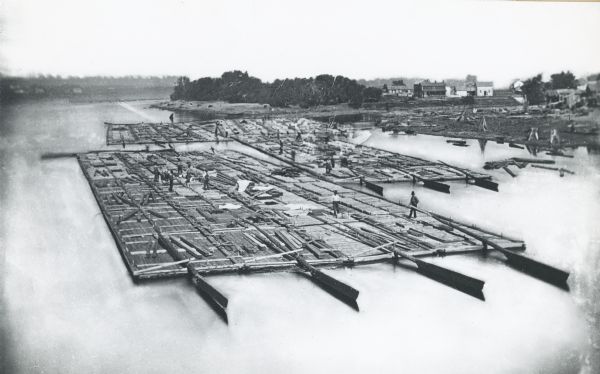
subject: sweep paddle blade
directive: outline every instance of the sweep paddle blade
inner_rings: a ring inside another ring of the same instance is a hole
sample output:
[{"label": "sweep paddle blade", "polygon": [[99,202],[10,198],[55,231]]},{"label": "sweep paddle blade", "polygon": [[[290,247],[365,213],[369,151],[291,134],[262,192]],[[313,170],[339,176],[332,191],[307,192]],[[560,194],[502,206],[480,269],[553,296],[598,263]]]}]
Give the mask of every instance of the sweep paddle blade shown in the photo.
[{"label": "sweep paddle blade", "polygon": [[429,180],[423,180],[423,183],[424,187],[445,193],[450,193],[450,186],[447,184],[435,181]]},{"label": "sweep paddle blade", "polygon": [[374,183],[367,181],[365,181],[365,184],[366,188],[375,192],[378,194],[383,196],[383,187]]},{"label": "sweep paddle blade", "polygon": [[345,299],[356,302],[356,300],[359,294],[359,291],[352,287],[324,273],[320,271],[311,272],[312,278],[317,282],[325,286],[338,294]]},{"label": "sweep paddle blade", "polygon": [[222,319],[228,324],[227,308],[228,304],[228,299],[219,291],[211,285],[190,265],[188,265],[188,270],[192,282],[199,293]]},{"label": "sweep paddle blade", "polygon": [[569,276],[569,272],[565,271],[530,258],[524,255],[510,251],[495,243],[462,227],[456,225],[451,222],[436,215],[431,216],[445,224],[474,238],[479,240],[504,254],[509,264],[515,268],[539,279],[564,289],[568,290],[567,280]]},{"label": "sweep paddle blade", "polygon": [[497,192],[499,191],[498,188],[498,183],[497,183],[484,179],[475,178],[474,185],[483,188]]},{"label": "sweep paddle blade", "polygon": [[485,300],[482,290],[485,282],[479,279],[465,275],[461,273],[430,263],[416,259],[417,268],[417,272],[441,283],[481,300]]},{"label": "sweep paddle blade", "polygon": [[543,263],[520,254],[508,251],[503,249],[502,253],[506,256],[508,264],[517,269],[558,287],[568,290],[567,280],[570,274],[566,271],[554,267]]},{"label": "sweep paddle blade", "polygon": [[300,268],[306,271],[310,274],[310,279],[311,279],[329,293],[340,300],[357,310],[359,309],[356,300],[359,294],[359,291],[348,285],[322,272],[310,264],[301,256],[297,256],[296,260]]}]

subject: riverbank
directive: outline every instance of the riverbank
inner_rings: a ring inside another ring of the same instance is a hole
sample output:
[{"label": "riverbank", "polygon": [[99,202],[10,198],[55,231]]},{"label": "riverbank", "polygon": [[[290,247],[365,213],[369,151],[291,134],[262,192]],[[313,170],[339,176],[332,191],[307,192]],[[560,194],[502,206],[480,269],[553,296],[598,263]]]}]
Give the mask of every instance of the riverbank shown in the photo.
[{"label": "riverbank", "polygon": [[[536,113],[508,114],[504,113],[484,112],[467,116],[457,113],[455,118],[450,114],[446,113],[442,114],[434,113],[421,117],[419,123],[415,125],[408,125],[392,127],[391,131],[402,131],[441,136],[471,139],[494,140],[522,145],[534,146],[540,149],[549,149],[553,148],[551,141],[552,132],[556,129],[558,137],[555,144],[556,148],[565,147],[590,146],[597,147],[600,143],[599,125],[595,115],[589,114],[584,116],[576,117],[569,113]],[[416,116],[410,116],[402,115],[401,118],[408,122],[417,120]]]},{"label": "riverbank", "polygon": [[187,113],[191,113],[201,118],[238,118],[243,117],[247,118],[276,117],[282,116],[316,118],[322,117],[327,120],[330,117],[334,117],[338,120],[344,120],[344,117],[351,117],[361,121],[363,117],[380,113],[376,110],[355,109],[345,104],[319,106],[308,108],[302,108],[298,106],[282,107],[273,107],[268,104],[250,103],[229,103],[221,101],[208,102],[198,101],[189,101],[177,100],[175,101],[162,101],[154,104],[150,107],[165,110]]}]

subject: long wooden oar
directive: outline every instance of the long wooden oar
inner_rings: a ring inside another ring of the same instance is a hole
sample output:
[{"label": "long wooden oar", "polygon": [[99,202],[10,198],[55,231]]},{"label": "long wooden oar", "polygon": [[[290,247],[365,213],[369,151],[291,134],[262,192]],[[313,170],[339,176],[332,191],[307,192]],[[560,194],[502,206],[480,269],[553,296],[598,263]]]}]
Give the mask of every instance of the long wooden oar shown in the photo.
[{"label": "long wooden oar", "polygon": [[[189,262],[189,258],[186,268],[187,268],[190,279],[200,294],[222,319],[228,324],[227,308],[228,300],[223,294],[208,283]],[[182,266],[185,259],[173,246],[169,240],[162,234],[158,233],[157,238],[159,242],[167,251],[172,258]]]},{"label": "long wooden oar", "polygon": [[474,238],[502,253],[507,258],[507,262],[516,268],[537,278],[562,288],[568,289],[567,280],[569,276],[569,272],[557,268],[506,249],[492,241],[455,224],[434,214],[431,214],[432,217],[445,224]]},{"label": "long wooden oar", "polygon": [[199,292],[225,322],[228,323],[227,309],[228,303],[228,298],[207,282],[198,272],[193,266],[194,265],[188,263],[187,268],[192,282]]},{"label": "long wooden oar", "polygon": [[365,184],[366,188],[371,190],[377,193],[378,194],[383,196],[383,187],[374,183],[367,181],[365,181]]},{"label": "long wooden oar", "polygon": [[474,181],[474,185],[479,187],[498,192],[498,184],[489,180],[482,178],[478,178],[471,174],[467,170],[450,165],[442,161],[438,161],[438,162],[450,168],[458,171],[465,174],[468,178],[472,178]]},{"label": "long wooden oar", "polygon": [[417,272],[434,280],[472,296],[482,300],[485,300],[482,290],[485,282],[479,279],[472,277],[463,274],[416,258],[406,252],[407,248],[403,251],[393,248],[385,248],[392,244],[404,248],[396,241],[374,248],[389,253],[394,253],[397,262],[398,256],[417,264]]},{"label": "long wooden oar", "polygon": [[309,272],[311,279],[338,298],[348,303],[358,309],[358,306],[356,301],[359,294],[359,291],[352,287],[326,274],[308,263],[302,256],[299,255],[295,257],[299,267]]},{"label": "long wooden oar", "polygon": [[[289,259],[294,259],[298,264],[298,268],[309,273],[312,280],[335,297],[339,299],[354,308],[358,310],[358,305],[356,301],[359,291],[348,285],[324,273],[308,263],[300,253],[293,253],[287,254],[289,251],[284,247],[288,244],[285,241],[281,242],[270,235],[258,226],[249,221],[245,221],[255,227],[262,236],[260,239],[269,247],[278,252],[283,256]],[[289,247],[293,251],[297,248]]]},{"label": "long wooden oar", "polygon": [[484,281],[431,263],[415,258],[415,257],[397,249],[393,249],[394,254],[410,261],[417,265],[417,272],[434,280],[472,296],[482,300],[485,300],[482,289],[485,283]]},{"label": "long wooden oar", "polygon": [[[430,278],[467,294],[474,297],[484,300],[484,296],[482,290],[485,282],[481,280],[463,274],[431,263],[426,262],[406,253],[410,248],[403,247],[398,239],[391,236],[387,233],[382,232],[381,235],[390,241],[382,245],[377,246],[368,250],[379,250],[388,253],[394,253],[395,256],[404,258],[416,264],[418,272]],[[404,252],[395,248],[389,249],[390,244],[405,249]],[[358,252],[361,254],[365,252]]]},{"label": "long wooden oar", "polygon": [[417,174],[407,172],[399,169],[395,169],[402,173],[411,177],[415,180],[418,180],[423,181],[423,186],[430,189],[445,193],[450,193],[450,185],[436,181],[430,180],[428,180],[416,175]]}]

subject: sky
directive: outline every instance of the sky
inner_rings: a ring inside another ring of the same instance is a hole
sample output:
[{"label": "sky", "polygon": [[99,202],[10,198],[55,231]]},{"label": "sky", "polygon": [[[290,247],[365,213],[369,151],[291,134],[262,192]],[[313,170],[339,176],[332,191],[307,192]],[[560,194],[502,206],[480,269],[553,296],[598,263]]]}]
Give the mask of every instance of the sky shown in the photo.
[{"label": "sky", "polygon": [[461,78],[473,73],[481,80],[493,80],[497,86],[507,85],[515,78],[527,78],[541,72],[547,74],[569,69],[579,76],[600,72],[600,3],[552,3],[493,1],[420,1],[411,2],[372,0],[301,0],[297,1],[255,0],[103,0],[95,1],[73,0],[0,0],[0,73],[14,75],[43,74],[79,75],[186,75],[193,79],[203,76],[218,76],[226,70],[240,69],[269,82],[276,78],[315,76],[324,73],[344,75],[356,79],[383,77]]}]

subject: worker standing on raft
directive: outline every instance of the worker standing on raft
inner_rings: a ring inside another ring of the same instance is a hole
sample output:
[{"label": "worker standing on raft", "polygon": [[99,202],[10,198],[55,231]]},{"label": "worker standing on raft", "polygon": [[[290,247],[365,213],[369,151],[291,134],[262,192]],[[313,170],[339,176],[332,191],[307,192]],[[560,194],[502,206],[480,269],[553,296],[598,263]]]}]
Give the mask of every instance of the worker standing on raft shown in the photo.
[{"label": "worker standing on raft", "polygon": [[279,153],[280,155],[283,154],[283,142],[280,138],[279,143]]},{"label": "worker standing on raft", "polygon": [[173,192],[174,177],[172,172],[170,173],[169,174],[169,192]]},{"label": "worker standing on raft", "polygon": [[174,122],[174,115],[172,112],[169,117],[169,118],[171,122],[172,125]]},{"label": "worker standing on raft", "polygon": [[413,214],[415,219],[417,217],[416,212],[416,208],[419,202],[419,200],[415,194],[415,192],[413,191],[411,192],[410,207],[409,218],[413,218]]},{"label": "worker standing on raft", "polygon": [[339,210],[340,197],[337,193],[337,190],[335,190],[333,196],[332,195],[333,212],[336,218],[340,211]]},{"label": "worker standing on raft", "polygon": [[208,171],[205,171],[203,177],[203,189],[205,190],[209,189],[209,176]]}]

